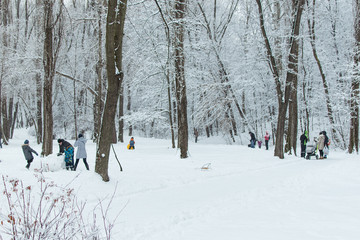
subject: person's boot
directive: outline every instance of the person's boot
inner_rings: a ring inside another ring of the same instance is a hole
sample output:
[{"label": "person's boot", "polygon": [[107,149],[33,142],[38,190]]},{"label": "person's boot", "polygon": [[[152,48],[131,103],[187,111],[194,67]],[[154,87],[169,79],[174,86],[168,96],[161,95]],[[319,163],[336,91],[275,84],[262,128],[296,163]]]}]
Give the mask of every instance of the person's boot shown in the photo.
[{"label": "person's boot", "polygon": [[87,170],[89,170],[89,166],[86,162],[85,165],[85,166]]}]

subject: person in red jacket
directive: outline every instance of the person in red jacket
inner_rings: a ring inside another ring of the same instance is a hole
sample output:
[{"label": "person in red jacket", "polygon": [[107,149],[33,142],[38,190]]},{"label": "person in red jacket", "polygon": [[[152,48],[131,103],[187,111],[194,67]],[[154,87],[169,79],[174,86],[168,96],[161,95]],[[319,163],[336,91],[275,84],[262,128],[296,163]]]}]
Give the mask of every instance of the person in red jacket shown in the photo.
[{"label": "person in red jacket", "polygon": [[270,139],[270,136],[267,130],[265,135],[264,139],[265,137],[265,142],[266,150],[268,150],[268,143]]}]

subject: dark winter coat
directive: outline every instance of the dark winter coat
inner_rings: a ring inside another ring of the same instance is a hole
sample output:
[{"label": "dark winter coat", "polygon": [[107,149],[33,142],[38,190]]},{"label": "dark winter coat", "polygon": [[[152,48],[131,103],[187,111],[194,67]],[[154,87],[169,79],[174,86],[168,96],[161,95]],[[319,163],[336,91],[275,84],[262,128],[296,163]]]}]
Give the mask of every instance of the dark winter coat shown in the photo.
[{"label": "dark winter coat", "polygon": [[24,144],[23,146],[22,144],[22,149],[26,160],[32,160],[33,158],[32,152],[33,154],[34,152],[37,156],[39,154],[28,145],[30,144]]},{"label": "dark winter coat", "polygon": [[256,141],[256,138],[253,132],[248,133],[250,134],[251,140]]},{"label": "dark winter coat", "polygon": [[62,143],[61,146],[59,143],[59,151],[60,153],[64,153],[65,149],[69,149],[68,148],[73,146],[68,142],[62,139]]},{"label": "dark winter coat", "polygon": [[78,147],[77,150],[76,155],[76,159],[85,158],[87,158],[87,153],[85,147],[85,145],[87,141],[84,137],[81,137],[75,142],[74,147]]},{"label": "dark winter coat", "polygon": [[301,135],[300,140],[301,145],[306,145],[308,141],[307,131],[306,133],[305,131],[305,133]]}]

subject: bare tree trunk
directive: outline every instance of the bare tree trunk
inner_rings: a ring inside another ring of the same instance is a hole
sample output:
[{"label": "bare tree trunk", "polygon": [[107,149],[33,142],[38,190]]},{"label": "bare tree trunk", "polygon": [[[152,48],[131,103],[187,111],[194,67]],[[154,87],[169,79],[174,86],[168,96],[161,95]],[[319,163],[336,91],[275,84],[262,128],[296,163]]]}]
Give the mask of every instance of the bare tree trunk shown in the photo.
[{"label": "bare tree trunk", "polygon": [[13,116],[11,129],[10,138],[14,138],[13,137],[15,126],[15,124],[17,120],[18,109],[19,103],[18,101],[15,105],[15,110]]},{"label": "bare tree trunk", "polygon": [[102,86],[103,82],[102,73],[103,67],[102,46],[102,14],[102,10],[101,12],[102,6],[99,2],[97,7],[98,9],[98,61],[96,65],[96,69],[97,77],[95,80],[95,90],[96,92],[94,100],[94,105],[93,103],[94,109],[93,115],[94,117],[94,130],[93,137],[94,141],[98,142],[99,134],[100,136],[101,118],[104,106],[102,99]]},{"label": "bare tree trunk", "polygon": [[11,129],[13,121],[13,117],[14,111],[13,113],[14,107],[14,99],[12,95],[9,100],[8,108],[8,112],[7,125],[6,133],[8,137],[8,139],[11,139],[11,134],[12,130]]},{"label": "bare tree trunk", "polygon": [[[54,4],[54,0],[43,0],[44,10],[44,30],[45,34],[44,45],[44,54],[43,61],[44,71],[43,102],[43,119],[44,129],[42,151],[42,155],[47,156],[53,153],[53,118],[52,101],[53,85],[57,55],[58,51],[60,47],[61,39],[61,28],[62,30],[61,22],[62,8],[63,4],[60,1],[60,10],[55,19],[54,17],[53,8]],[[59,26],[59,32],[57,32],[57,42],[55,42],[53,34],[55,26],[58,22]]]},{"label": "bare tree trunk", "polygon": [[[43,101],[43,83],[40,72],[41,70],[41,60],[39,59],[35,59],[35,67],[37,71],[36,76],[35,74],[36,94],[36,123],[34,123],[38,126],[36,128],[37,142],[39,144],[43,142],[43,119],[42,115],[43,115],[42,109]],[[36,39],[37,39],[39,43],[42,42],[42,36],[43,32],[41,18],[42,13],[41,12],[42,4],[40,0],[36,0],[36,7],[37,11],[35,13],[34,17],[36,32]],[[40,56],[40,54],[43,50],[41,48],[40,44],[37,44],[36,47],[36,51]]]},{"label": "bare tree trunk", "polygon": [[[76,86],[76,81],[74,77],[73,84],[73,105],[74,111],[73,109],[74,125],[74,131],[75,139],[77,139],[78,132],[77,115],[78,112],[77,109],[78,104],[77,103]],[[75,55],[75,62],[77,61]],[[74,74],[75,77],[76,75],[76,73],[75,73]],[[75,65],[75,69],[76,69],[76,67]],[[75,70],[75,72],[76,72],[77,71]]]},{"label": "bare tree trunk", "polygon": [[187,108],[187,97],[186,93],[185,70],[184,41],[184,33],[185,29],[184,22],[186,7],[186,0],[175,0],[175,19],[177,20],[175,23],[175,71],[176,91],[176,95],[178,111],[178,136],[180,151],[180,158],[188,158],[188,131]]},{"label": "bare tree trunk", "polygon": [[355,21],[354,25],[355,29],[355,45],[356,43],[354,58],[354,73],[352,77],[351,86],[350,111],[351,110],[350,117],[351,115],[350,126],[350,134],[349,145],[348,149],[349,153],[352,153],[355,147],[356,152],[359,153],[359,96],[360,69],[359,71],[360,64],[360,0],[355,0],[355,7],[354,5],[355,13]]},{"label": "bare tree trunk", "polygon": [[3,135],[2,136],[5,144],[7,144],[7,142],[9,139],[8,129],[9,124],[8,119],[7,102],[7,95],[3,93],[2,96],[3,97],[2,100],[1,110],[2,112],[2,131]]},{"label": "bare tree trunk", "polygon": [[[0,87],[0,132],[2,132],[2,136],[4,143],[4,144],[8,144],[8,136],[6,135],[7,123],[7,95],[3,85],[1,84],[6,74],[6,58],[2,56],[1,60]],[[1,20],[0,18],[1,23],[1,27],[3,32],[2,45],[3,43],[3,53],[2,51],[3,56],[7,56],[7,50],[5,50],[9,47],[8,32],[7,27],[10,22],[11,18],[10,13],[11,15],[11,12],[9,8],[9,0],[3,0],[5,1],[0,2]]]},{"label": "bare tree trunk", "polygon": [[53,38],[53,2],[48,0],[44,0],[44,24],[45,28],[44,53],[44,57],[43,61],[45,74],[44,79],[44,90],[43,88],[44,96],[44,100],[43,104],[44,114],[43,118],[44,120],[44,132],[42,150],[42,155],[47,156],[52,154],[53,148],[53,125],[52,104],[52,100],[53,74]]},{"label": "bare tree trunk", "polygon": [[[291,37],[293,42],[290,51],[288,62],[287,80],[286,81],[291,83],[290,97],[289,106],[289,111],[288,134],[287,133],[288,140],[287,144],[291,153],[292,148],[296,156],[297,137],[298,127],[298,105],[297,96],[298,80],[298,76],[299,68],[298,70],[299,56],[299,37],[300,25],[301,13],[303,11],[297,8],[303,8],[304,2],[298,5],[298,0],[293,0],[293,28]],[[300,18],[298,21],[297,22],[297,18]]]},{"label": "bare tree trunk", "polygon": [[116,109],[120,91],[121,83],[123,81],[122,62],[122,55],[124,27],[127,2],[127,0],[123,0],[117,3],[117,0],[108,0],[108,8],[106,30],[106,65],[108,81],[108,86],[106,98],[106,102],[103,115],[99,142],[96,154],[96,159],[95,172],[99,174],[105,182],[109,181],[108,168],[109,157],[111,144],[113,143],[113,135],[115,124]]},{"label": "bare tree trunk", "polygon": [[124,114],[124,94],[123,82],[122,82],[120,87],[119,100],[119,126],[118,141],[123,142],[124,142],[124,122],[123,118]]},{"label": "bare tree trunk", "polygon": [[[127,102],[127,108],[128,114],[130,113],[131,109],[131,93],[130,84],[128,83],[127,89],[128,87]],[[129,129],[129,133],[128,131],[129,136],[132,136],[133,134],[133,127],[131,123],[130,122]]]},{"label": "bare tree trunk", "polygon": [[39,145],[42,141],[43,130],[42,121],[42,83],[41,76],[38,72],[35,77],[36,85],[36,110],[37,108],[36,115],[37,133],[37,142]]},{"label": "bare tree trunk", "polygon": [[167,39],[167,57],[166,66],[164,70],[165,71],[165,75],[167,82],[168,103],[169,118],[171,135],[172,141],[172,148],[175,148],[175,136],[173,122],[172,112],[172,108],[171,103],[172,103],[171,92],[170,73],[170,57],[171,53],[170,50],[171,44],[170,29],[163,14],[162,10],[157,0],[154,0],[158,8],[165,26],[165,31]]},{"label": "bare tree trunk", "polygon": [[297,8],[293,23],[292,32],[290,36],[290,50],[289,57],[288,70],[285,85],[285,93],[282,89],[282,85],[280,80],[279,69],[274,56],[272,52],[271,46],[265,29],[264,22],[263,10],[262,9],[261,0],[256,0],[258,6],[259,14],[260,26],[263,37],[265,42],[267,53],[268,60],[270,68],[272,72],[275,82],[278,100],[278,119],[277,124],[276,135],[275,150],[274,155],[279,157],[280,159],[284,159],[284,143],[285,125],[287,110],[289,104],[289,100],[291,96],[291,92],[294,87],[294,73],[290,72],[295,68],[295,62],[291,53],[294,53],[296,48],[296,43],[295,36],[298,36],[301,21],[301,17],[303,9],[304,4],[304,0],[299,0],[297,3]]}]

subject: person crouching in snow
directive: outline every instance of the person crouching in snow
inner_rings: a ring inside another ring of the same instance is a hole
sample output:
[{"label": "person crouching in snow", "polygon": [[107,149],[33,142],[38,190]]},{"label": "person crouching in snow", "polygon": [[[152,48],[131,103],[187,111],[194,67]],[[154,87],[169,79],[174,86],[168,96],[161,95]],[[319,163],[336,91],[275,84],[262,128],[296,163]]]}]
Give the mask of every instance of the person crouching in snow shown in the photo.
[{"label": "person crouching in snow", "polygon": [[68,142],[63,139],[58,139],[59,147],[59,151],[58,156],[61,155],[63,154],[61,153],[65,153],[65,165],[67,170],[74,170],[74,149],[72,145]]},{"label": "person crouching in snow", "polygon": [[134,147],[135,144],[134,137],[131,137],[129,144],[129,151],[131,149],[135,149],[135,145]]},{"label": "person crouching in snow", "polygon": [[26,168],[29,169],[30,165],[34,158],[32,154],[33,153],[37,155],[38,157],[38,153],[29,146],[29,141],[27,140],[25,140],[23,146],[22,144],[22,148],[26,161],[27,159],[27,163]]}]

